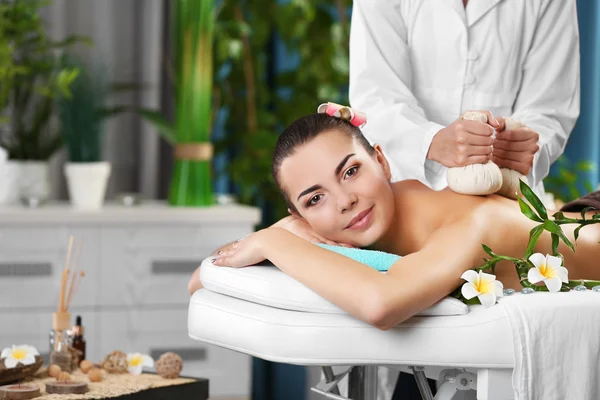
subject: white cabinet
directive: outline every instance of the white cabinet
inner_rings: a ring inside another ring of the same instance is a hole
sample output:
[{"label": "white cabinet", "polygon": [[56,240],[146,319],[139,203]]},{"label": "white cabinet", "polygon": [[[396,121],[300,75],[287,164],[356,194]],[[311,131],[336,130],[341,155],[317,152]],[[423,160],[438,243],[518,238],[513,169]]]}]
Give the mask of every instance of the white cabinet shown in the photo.
[{"label": "white cabinet", "polygon": [[65,263],[69,235],[84,241],[77,266],[86,273],[72,302],[72,315],[82,315],[86,333],[88,358],[98,362],[112,350],[147,353],[156,358],[166,351],[176,351],[184,360],[184,375],[210,378],[210,396],[250,396],[251,359],[246,355],[204,344],[189,338],[187,334],[188,282],[190,275],[200,262],[220,245],[240,238],[252,232],[261,217],[258,209],[237,205],[217,206],[205,208],[172,208],[160,203],[148,203],[137,207],[110,205],[99,211],[89,212],[75,211],[65,204],[51,204],[38,209],[0,208],[0,347],[24,343],[35,345],[42,354],[48,353],[48,332],[51,327],[51,313],[57,308],[61,276]]}]

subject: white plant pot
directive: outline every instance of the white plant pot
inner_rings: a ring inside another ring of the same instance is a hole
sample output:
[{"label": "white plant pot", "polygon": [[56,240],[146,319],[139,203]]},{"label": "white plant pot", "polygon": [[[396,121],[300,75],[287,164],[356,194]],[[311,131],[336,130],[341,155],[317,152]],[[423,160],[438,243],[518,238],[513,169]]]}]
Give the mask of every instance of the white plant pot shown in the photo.
[{"label": "white plant pot", "polygon": [[49,163],[46,161],[29,161],[9,160],[0,167],[0,204],[9,205],[18,204],[21,198],[35,198],[42,202],[48,199],[50,195],[50,184]]},{"label": "white plant pot", "polygon": [[69,162],[64,165],[64,172],[66,177],[69,194],[72,206],[78,209],[93,210],[101,209],[103,205],[106,192],[107,184],[111,171],[111,166],[109,162],[73,163]]}]

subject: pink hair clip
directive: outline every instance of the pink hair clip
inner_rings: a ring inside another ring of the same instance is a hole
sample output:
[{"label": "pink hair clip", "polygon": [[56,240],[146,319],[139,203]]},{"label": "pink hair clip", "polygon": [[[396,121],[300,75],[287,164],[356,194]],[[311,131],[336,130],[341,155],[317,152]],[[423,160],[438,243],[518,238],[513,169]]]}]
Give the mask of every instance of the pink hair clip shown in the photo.
[{"label": "pink hair clip", "polygon": [[361,128],[365,125],[367,121],[364,113],[357,111],[349,107],[330,102],[319,105],[317,112],[320,113],[325,113],[330,116],[338,117],[346,120],[356,127]]}]

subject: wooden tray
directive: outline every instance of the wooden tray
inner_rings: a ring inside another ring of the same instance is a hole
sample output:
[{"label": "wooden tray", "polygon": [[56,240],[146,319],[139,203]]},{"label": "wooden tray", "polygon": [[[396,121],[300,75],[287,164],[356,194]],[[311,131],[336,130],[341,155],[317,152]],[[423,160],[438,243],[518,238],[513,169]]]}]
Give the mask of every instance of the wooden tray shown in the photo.
[{"label": "wooden tray", "polygon": [[0,385],[3,385],[15,382],[31,376],[37,372],[44,362],[40,356],[35,356],[36,363],[30,365],[24,366],[20,364],[13,368],[7,369],[4,364],[4,360],[0,360]]}]

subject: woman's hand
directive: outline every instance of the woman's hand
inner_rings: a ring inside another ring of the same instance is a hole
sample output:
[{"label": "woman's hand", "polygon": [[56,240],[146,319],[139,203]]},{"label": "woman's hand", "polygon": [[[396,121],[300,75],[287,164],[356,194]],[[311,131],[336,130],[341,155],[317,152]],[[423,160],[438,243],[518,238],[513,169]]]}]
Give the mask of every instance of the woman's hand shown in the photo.
[{"label": "woman's hand", "polygon": [[493,146],[492,161],[501,167],[509,168],[517,171],[524,175],[528,174],[532,167],[535,154],[539,149],[538,141],[539,139],[539,134],[528,127],[522,127],[511,130],[506,130],[506,124],[499,119],[500,125]]},{"label": "woman's hand", "polygon": [[305,240],[315,243],[321,243],[335,246],[354,247],[344,243],[339,243],[325,238],[316,233],[308,223],[301,217],[295,215],[291,215],[284,218],[272,226],[282,228]]},{"label": "woman's hand", "polygon": [[261,262],[266,259],[263,252],[267,228],[256,232],[222,247],[212,255],[216,257],[212,261],[213,265],[232,267],[243,267],[253,265]]},{"label": "woman's hand", "polygon": [[488,111],[477,111],[487,115],[489,123],[485,124],[478,121],[466,120],[460,117],[447,127],[442,129],[434,135],[427,154],[427,159],[434,160],[447,167],[461,167],[472,164],[485,163],[491,159],[494,140],[492,136],[494,132],[500,125],[499,121]]}]

